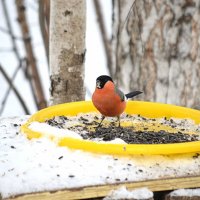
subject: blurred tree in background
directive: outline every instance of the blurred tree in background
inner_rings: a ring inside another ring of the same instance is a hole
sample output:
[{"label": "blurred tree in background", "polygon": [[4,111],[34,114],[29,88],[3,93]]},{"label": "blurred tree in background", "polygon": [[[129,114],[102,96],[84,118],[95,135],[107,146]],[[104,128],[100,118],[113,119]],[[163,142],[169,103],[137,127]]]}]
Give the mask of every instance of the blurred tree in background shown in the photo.
[{"label": "blurred tree in background", "polygon": [[126,91],[134,90],[138,89],[144,92],[144,99],[148,101],[153,101],[173,104],[191,107],[196,107],[200,105],[200,28],[200,13],[199,11],[200,1],[188,0],[177,1],[161,0],[150,1],[142,0],[135,0],[134,2],[121,0],[113,0],[113,25],[112,48],[113,63],[111,71],[113,76],[117,81],[118,85]]},{"label": "blurred tree in background", "polygon": [[[39,68],[35,54],[32,37],[30,31],[31,24],[27,21],[27,1],[21,0],[17,0],[12,2],[14,4],[13,7],[15,7],[16,15],[15,24],[13,23],[13,19],[11,15],[13,15],[9,6],[11,2],[5,1],[7,0],[1,0],[1,4],[4,17],[5,21],[5,25],[0,27],[1,32],[5,33],[9,36],[11,41],[11,45],[10,50],[16,59],[17,66],[14,71],[12,75],[9,74],[11,70],[7,70],[15,67],[11,66],[2,66],[1,61],[3,59],[0,59],[0,71],[8,85],[8,88],[5,94],[1,96],[0,115],[2,115],[9,97],[9,96],[13,90],[23,109],[25,114],[30,114],[26,99],[21,94],[25,92],[17,88],[15,80],[17,76],[22,72],[28,82],[30,86],[30,90],[37,109],[41,109],[46,107],[47,105],[40,77],[38,72]],[[40,19],[40,26],[44,42],[45,46],[48,45],[49,15],[49,0],[45,0],[36,2],[40,9],[38,11]],[[17,33],[16,28],[17,24],[21,33]],[[35,9],[34,3],[30,5]],[[14,101],[11,106],[15,105]],[[46,50],[49,51],[47,46]],[[47,51],[47,56],[49,55]]]}]

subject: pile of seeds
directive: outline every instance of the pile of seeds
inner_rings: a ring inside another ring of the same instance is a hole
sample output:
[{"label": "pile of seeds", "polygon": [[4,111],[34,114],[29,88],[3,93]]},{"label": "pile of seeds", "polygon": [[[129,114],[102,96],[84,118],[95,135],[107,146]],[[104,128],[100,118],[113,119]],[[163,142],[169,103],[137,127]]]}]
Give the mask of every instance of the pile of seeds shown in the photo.
[{"label": "pile of seeds", "polygon": [[176,143],[198,141],[199,137],[199,135],[195,134],[185,134],[180,132],[176,133],[169,133],[163,130],[161,131],[156,132],[148,131],[133,131],[133,129],[125,127],[111,127],[105,128],[101,127],[96,129],[96,131],[92,131],[82,135],[83,138],[93,140],[91,139],[99,138],[103,141],[110,141],[119,138],[129,144],[159,144]]},{"label": "pile of seeds", "polygon": [[[166,117],[158,119],[151,119],[143,117],[139,115],[122,115],[121,122],[125,121],[134,122],[138,122],[142,124],[143,122],[148,123],[153,123],[156,121],[160,124],[170,127],[177,130],[176,133],[172,132],[168,132],[165,130],[152,131],[147,127],[145,127],[141,130],[136,130],[134,126],[122,127],[118,127],[118,123],[114,123],[116,119],[108,118],[109,122],[108,124],[103,123],[101,127],[97,127],[101,116],[96,115],[92,114],[81,114],[77,116],[70,117],[62,116],[58,116],[53,118],[46,121],[46,123],[54,127],[64,129],[68,129],[80,134],[82,138],[87,140],[102,141],[110,141],[114,140],[118,138],[129,144],[159,144],[176,143],[196,141],[200,140],[200,126],[195,124],[193,121],[186,119],[167,119]],[[195,132],[195,134],[189,134],[190,131]]]},{"label": "pile of seeds", "polygon": [[45,121],[46,123],[54,127],[65,129],[64,128],[65,123],[68,121],[68,118],[64,116],[60,116],[58,117],[54,117]]}]

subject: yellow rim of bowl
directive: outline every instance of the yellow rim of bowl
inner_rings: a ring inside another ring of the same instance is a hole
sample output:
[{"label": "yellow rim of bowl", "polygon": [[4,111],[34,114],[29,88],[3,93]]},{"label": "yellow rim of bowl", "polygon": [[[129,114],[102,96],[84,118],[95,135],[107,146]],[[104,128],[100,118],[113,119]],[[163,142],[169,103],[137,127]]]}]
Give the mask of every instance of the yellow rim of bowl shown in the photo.
[{"label": "yellow rim of bowl", "polygon": [[[179,143],[167,144],[117,144],[101,143],[85,140],[76,139],[67,137],[56,139],[58,138],[50,137],[57,140],[59,146],[64,146],[75,149],[79,149],[92,152],[99,153],[118,155],[132,155],[136,154],[151,155],[163,155],[180,154],[200,152],[200,141]],[[196,124],[200,124],[200,111],[184,107],[166,104],[148,102],[138,101],[128,101],[127,106],[125,112],[128,114],[139,114],[145,117],[152,118],[159,118],[163,117],[172,118],[183,118],[190,119],[194,120]],[[49,107],[39,111],[30,117],[30,119],[25,124],[21,126],[21,131],[26,134],[29,139],[42,137],[42,133],[33,131],[29,127],[30,123],[34,121],[42,122],[55,116],[59,116],[63,115],[67,116],[73,116],[82,113],[95,112],[96,110],[91,101],[79,101],[81,102],[76,102],[57,105]]]}]

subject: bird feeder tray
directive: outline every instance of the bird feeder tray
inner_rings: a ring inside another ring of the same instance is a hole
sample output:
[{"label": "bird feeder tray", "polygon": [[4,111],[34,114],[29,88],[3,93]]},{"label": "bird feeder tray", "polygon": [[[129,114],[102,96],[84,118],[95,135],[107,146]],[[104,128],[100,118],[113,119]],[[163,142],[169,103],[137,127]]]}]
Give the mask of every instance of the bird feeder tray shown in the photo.
[{"label": "bird feeder tray", "polygon": [[[69,148],[78,149],[91,152],[98,153],[118,155],[125,155],[123,156],[139,154],[148,155],[167,155],[178,154],[195,153],[200,152],[200,141],[187,142],[181,143],[159,144],[119,144],[101,143],[88,140],[78,139],[67,137],[61,137],[56,140],[56,136],[52,136],[53,141],[57,142],[59,146],[65,146]],[[184,107],[181,107],[173,105],[157,103],[137,101],[128,101],[125,113],[133,115],[138,114],[144,117],[149,118],[160,118],[165,117],[169,118],[190,119],[194,120],[195,124],[200,124],[200,111]],[[67,103],[53,106],[44,109],[39,111],[30,117],[26,124],[21,126],[21,131],[26,134],[29,139],[38,138],[43,136],[42,132],[37,132],[30,129],[29,126],[34,121],[40,122],[44,122],[47,120],[56,116],[74,116],[80,113],[84,113],[97,112],[91,101],[84,101],[80,102]]]}]

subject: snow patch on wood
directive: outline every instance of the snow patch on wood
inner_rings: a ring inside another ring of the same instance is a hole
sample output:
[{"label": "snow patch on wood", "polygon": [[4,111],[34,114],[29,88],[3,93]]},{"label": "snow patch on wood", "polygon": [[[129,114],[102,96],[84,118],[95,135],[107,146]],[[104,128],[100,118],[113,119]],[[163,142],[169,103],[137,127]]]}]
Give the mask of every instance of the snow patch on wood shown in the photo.
[{"label": "snow patch on wood", "polygon": [[178,189],[180,190],[176,190],[170,193],[169,195],[175,197],[200,197],[200,189]]},{"label": "snow patch on wood", "polygon": [[104,200],[123,199],[130,199],[135,200],[133,199],[137,200],[141,199],[146,200],[153,199],[153,192],[152,192],[146,188],[142,188],[136,189],[131,191],[127,190],[127,188],[123,186],[124,187],[122,187],[117,190],[112,191],[108,196],[103,199]]}]

